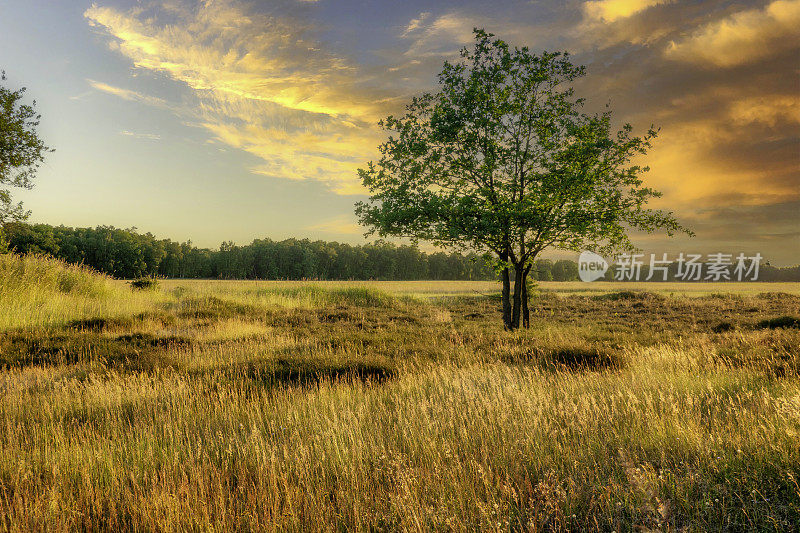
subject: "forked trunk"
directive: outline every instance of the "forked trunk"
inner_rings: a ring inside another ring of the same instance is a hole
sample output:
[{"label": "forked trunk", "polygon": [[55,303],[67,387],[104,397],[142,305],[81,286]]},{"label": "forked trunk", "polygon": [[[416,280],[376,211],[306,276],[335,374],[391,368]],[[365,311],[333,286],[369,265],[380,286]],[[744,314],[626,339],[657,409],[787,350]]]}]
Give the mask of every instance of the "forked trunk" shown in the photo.
[{"label": "forked trunk", "polygon": [[531,263],[525,269],[523,273],[522,288],[522,323],[524,328],[529,328],[530,324],[530,318],[528,298],[529,295],[527,281],[527,277],[531,269]]},{"label": "forked trunk", "polygon": [[513,299],[512,322],[511,329],[517,329],[520,327],[520,323],[522,304],[522,298],[524,271],[522,264],[516,264],[514,267],[515,278]]},{"label": "forked trunk", "polygon": [[504,329],[508,330],[512,329],[512,322],[510,298],[510,277],[509,268],[505,267],[502,272],[502,305]]}]

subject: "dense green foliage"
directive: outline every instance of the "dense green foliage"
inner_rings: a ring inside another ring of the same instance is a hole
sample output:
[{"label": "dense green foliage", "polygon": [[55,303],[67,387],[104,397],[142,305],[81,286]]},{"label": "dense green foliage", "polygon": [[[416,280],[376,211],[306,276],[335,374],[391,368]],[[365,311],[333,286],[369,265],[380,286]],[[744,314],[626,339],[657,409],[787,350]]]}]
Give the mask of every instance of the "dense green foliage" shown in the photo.
[{"label": "dense green foliage", "polygon": [[[26,89],[11,90],[1,85],[6,79],[4,72],[0,72],[0,223],[12,220],[24,220],[29,213],[23,209],[22,203],[13,203],[10,190],[6,187],[29,189],[33,187],[33,180],[46,153],[51,151],[38,136],[37,129],[40,118],[35,109],[35,102],[31,105],[23,104],[22,100]],[[4,244],[0,234],[0,247]]]},{"label": "dense green foliage", "polygon": [[21,254],[32,253],[49,255],[74,264],[83,264],[115,277],[128,279],[149,276],[177,278],[266,279],[376,279],[407,280],[424,279],[487,280],[496,278],[491,263],[476,254],[438,253],[428,254],[419,250],[416,246],[379,243],[354,246],[344,243],[290,239],[278,242],[261,238],[244,247],[225,241],[218,250],[198,248],[188,242],[180,243],[167,239],[157,239],[152,234],[103,226],[95,228],[74,228],[41,224],[8,223],[4,228],[10,250]]}]

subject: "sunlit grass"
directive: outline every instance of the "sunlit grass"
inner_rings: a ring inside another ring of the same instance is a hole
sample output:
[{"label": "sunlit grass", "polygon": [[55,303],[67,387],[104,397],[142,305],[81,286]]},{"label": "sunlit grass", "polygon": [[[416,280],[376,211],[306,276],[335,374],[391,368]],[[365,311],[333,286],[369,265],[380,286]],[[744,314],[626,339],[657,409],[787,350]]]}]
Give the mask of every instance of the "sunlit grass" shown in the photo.
[{"label": "sunlit grass", "polygon": [[[681,530],[796,530],[800,519],[800,333],[786,317],[800,314],[797,287],[769,286],[730,295],[723,284],[689,299],[684,291],[646,286],[573,294],[544,283],[534,299],[531,330],[512,334],[501,331],[497,298],[488,284],[456,282],[378,283],[162,281],[158,291],[133,291],[125,284],[38,258],[6,258],[1,280],[0,351],[0,528],[15,530],[275,530]],[[65,291],[59,279],[77,278]]]},{"label": "sunlit grass", "polygon": [[[214,293],[245,294],[261,291],[269,292],[313,286],[323,286],[327,289],[336,288],[364,288],[392,294],[421,297],[452,296],[476,296],[499,294],[501,289],[500,283],[491,281],[449,281],[445,280],[425,281],[287,281],[250,280],[246,281],[212,280],[166,280],[161,284],[168,289],[181,287],[187,290],[210,291]],[[597,295],[623,291],[647,291],[664,295],[687,296],[705,296],[717,294],[755,295],[766,292],[781,292],[800,295],[800,283],[794,282],[700,282],[692,283],[670,282],[659,283],[637,282],[611,282],[599,281],[588,283],[578,281],[570,282],[554,282],[542,281],[534,284],[541,291],[563,295]]]},{"label": "sunlit grass", "polygon": [[32,256],[21,257],[13,254],[0,254],[0,328],[60,325],[71,320],[99,316],[123,316],[148,309],[154,302],[152,295],[136,294],[107,277],[80,266],[66,265],[54,259]]}]

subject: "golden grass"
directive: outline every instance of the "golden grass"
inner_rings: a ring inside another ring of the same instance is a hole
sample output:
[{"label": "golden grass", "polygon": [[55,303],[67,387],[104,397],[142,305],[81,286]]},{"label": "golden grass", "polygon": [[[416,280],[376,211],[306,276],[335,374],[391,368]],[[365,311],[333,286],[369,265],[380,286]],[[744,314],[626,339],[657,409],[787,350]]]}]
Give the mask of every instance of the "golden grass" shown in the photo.
[{"label": "golden grass", "polygon": [[[0,277],[0,363],[0,528],[11,530],[503,530],[797,530],[800,519],[800,331],[759,326],[766,319],[800,313],[798,291],[783,287],[778,295],[757,292],[692,298],[607,292],[569,294],[546,285],[534,300],[531,330],[512,334],[501,331],[497,299],[472,293],[473,283],[434,283],[162,282],[160,291],[132,291],[126,286],[79,270],[63,275],[88,276],[87,289],[59,290],[60,265],[35,258],[0,260],[29,262],[21,275],[19,263]],[[40,287],[28,273],[37,267],[48,273]],[[26,300],[34,296],[49,310],[38,315]]]},{"label": "golden grass", "polygon": [[118,316],[145,310],[153,304],[153,299],[134,293],[107,277],[80,266],[68,265],[54,259],[34,256],[21,256],[0,253],[0,329],[20,327],[61,325],[71,320],[99,316]]},{"label": "golden grass", "polygon": [[[395,295],[420,297],[475,296],[499,294],[501,287],[497,281],[450,281],[446,280],[424,281],[302,281],[242,280],[237,281],[223,280],[166,280],[161,283],[167,289],[180,289],[241,295],[261,291],[276,291],[282,289],[295,289],[312,286],[323,287],[327,289],[365,288]],[[535,282],[541,292],[563,295],[599,295],[622,291],[646,291],[664,295],[685,296],[708,296],[714,294],[756,295],[768,292],[779,292],[800,295],[800,282],[704,282],[690,283],[672,282],[658,283],[636,282],[550,282]]]}]

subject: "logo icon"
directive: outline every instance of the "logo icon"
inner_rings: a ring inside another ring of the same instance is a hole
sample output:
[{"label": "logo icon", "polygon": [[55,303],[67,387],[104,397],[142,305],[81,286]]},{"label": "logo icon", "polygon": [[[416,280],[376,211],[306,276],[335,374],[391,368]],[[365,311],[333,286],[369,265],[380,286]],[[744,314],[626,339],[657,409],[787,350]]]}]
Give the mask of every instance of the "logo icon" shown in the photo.
[{"label": "logo icon", "polygon": [[608,269],[609,265],[603,257],[591,251],[584,251],[580,254],[578,263],[579,269],[579,276],[582,281],[587,282],[591,282],[596,280],[602,278]]}]

